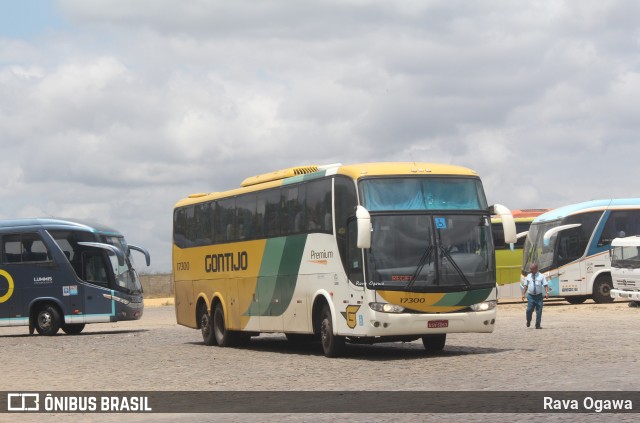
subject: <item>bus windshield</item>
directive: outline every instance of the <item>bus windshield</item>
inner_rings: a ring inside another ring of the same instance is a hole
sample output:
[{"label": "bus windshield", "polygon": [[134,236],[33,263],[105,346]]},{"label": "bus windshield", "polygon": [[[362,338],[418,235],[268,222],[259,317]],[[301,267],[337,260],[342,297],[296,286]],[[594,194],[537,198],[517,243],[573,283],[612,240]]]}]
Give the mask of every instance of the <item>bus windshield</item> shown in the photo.
[{"label": "bus windshield", "polygon": [[[570,215],[561,219],[545,222],[535,223],[531,225],[525,246],[523,265],[523,275],[528,274],[532,263],[536,262],[541,273],[556,267],[562,266],[580,259],[585,255],[596,226],[602,215],[602,211],[590,211],[583,213]],[[548,240],[544,240],[545,232],[562,225],[559,232],[553,234]]]},{"label": "bus windshield", "polygon": [[117,288],[129,293],[142,293],[142,287],[133,263],[133,258],[130,253],[128,246],[123,237],[105,236],[104,239],[105,243],[115,246],[125,253],[125,259],[124,264],[120,265],[117,258],[114,254],[109,253],[109,257],[111,262],[114,273],[116,285]]},{"label": "bus windshield", "polygon": [[[374,178],[361,181],[364,205],[372,214],[372,243],[367,255],[368,287],[372,289],[397,290],[420,292],[467,290],[495,285],[492,233],[484,193],[479,180],[470,178],[456,178],[402,177],[398,178]],[[470,210],[484,210],[479,213]]]},{"label": "bus windshield", "polygon": [[437,214],[402,214],[400,215],[376,215],[373,220],[372,244],[367,256],[369,275],[368,287],[372,289],[399,290],[417,292],[465,290],[493,286],[495,282],[495,274],[493,261],[491,228],[487,216],[477,215]]},{"label": "bus windshield", "polygon": [[431,177],[396,177],[394,178],[372,178],[364,180],[360,183],[363,196],[363,205],[371,212],[386,210],[484,210],[488,207],[480,180],[473,178]]},{"label": "bus windshield", "polygon": [[525,243],[523,256],[524,256],[523,270],[524,274],[529,272],[531,264],[537,263],[540,272],[548,270],[553,265],[554,257],[554,247],[557,236],[555,233],[545,244],[543,237],[546,232],[560,225],[561,220],[541,223],[535,223],[531,225]]},{"label": "bus windshield", "polygon": [[640,268],[640,247],[636,246],[616,246],[612,248],[611,254],[611,267],[634,269]]}]

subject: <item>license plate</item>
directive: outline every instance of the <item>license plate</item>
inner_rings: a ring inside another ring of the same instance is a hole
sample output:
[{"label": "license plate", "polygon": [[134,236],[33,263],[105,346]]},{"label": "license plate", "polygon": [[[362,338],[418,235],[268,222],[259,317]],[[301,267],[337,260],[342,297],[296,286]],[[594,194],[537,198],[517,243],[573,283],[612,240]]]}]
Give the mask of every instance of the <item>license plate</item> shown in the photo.
[{"label": "license plate", "polygon": [[447,328],[448,326],[448,320],[431,320],[433,321],[428,321],[428,328]]}]

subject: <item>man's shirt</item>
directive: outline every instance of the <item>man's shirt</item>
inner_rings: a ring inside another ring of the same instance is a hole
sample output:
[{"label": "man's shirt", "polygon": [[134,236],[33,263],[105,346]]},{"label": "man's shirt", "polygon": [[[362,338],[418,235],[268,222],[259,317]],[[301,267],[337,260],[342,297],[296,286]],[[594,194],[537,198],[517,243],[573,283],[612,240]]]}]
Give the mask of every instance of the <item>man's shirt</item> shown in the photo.
[{"label": "man's shirt", "polygon": [[538,295],[544,293],[544,287],[549,285],[544,274],[538,272],[534,275],[528,274],[525,281],[527,288],[527,294]]}]

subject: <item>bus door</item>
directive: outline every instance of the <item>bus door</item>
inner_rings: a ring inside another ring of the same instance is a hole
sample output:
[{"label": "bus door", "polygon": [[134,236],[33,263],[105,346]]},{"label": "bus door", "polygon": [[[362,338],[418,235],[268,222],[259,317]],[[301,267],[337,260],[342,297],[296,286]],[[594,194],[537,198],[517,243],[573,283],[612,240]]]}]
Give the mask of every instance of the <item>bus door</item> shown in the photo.
[{"label": "bus door", "polygon": [[82,297],[84,301],[84,315],[87,323],[94,321],[109,321],[108,317],[114,314],[114,304],[110,297],[112,292],[109,287],[109,274],[105,252],[101,250],[84,250],[81,256],[81,276],[82,280],[88,282],[82,286]]},{"label": "bus door", "polygon": [[364,297],[365,293],[363,254],[363,250],[357,247],[357,221],[354,219],[350,219],[347,226],[346,268],[346,274],[341,272],[336,275],[339,287],[349,287],[341,290],[345,295],[340,296],[349,300],[347,305],[343,301],[335,302],[337,316],[342,315],[345,319],[338,317],[339,329],[346,330],[358,332],[357,328],[364,325],[363,313],[365,301]]},{"label": "bus door", "polygon": [[558,235],[557,245],[558,281],[557,293],[552,285],[551,295],[563,296],[578,295],[586,295],[585,264],[584,260],[579,260],[583,257],[586,247],[585,237],[581,226],[562,230]]}]

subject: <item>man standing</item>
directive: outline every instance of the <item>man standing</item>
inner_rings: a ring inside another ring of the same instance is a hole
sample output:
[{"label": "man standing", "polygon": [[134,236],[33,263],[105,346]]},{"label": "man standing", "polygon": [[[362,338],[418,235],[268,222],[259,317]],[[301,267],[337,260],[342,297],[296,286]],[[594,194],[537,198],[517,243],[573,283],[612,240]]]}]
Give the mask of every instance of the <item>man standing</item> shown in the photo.
[{"label": "man standing", "polygon": [[548,283],[545,276],[538,272],[538,266],[536,263],[532,263],[530,267],[531,272],[527,276],[524,283],[522,295],[523,302],[526,294],[528,302],[526,312],[526,326],[530,327],[531,320],[534,307],[536,310],[536,329],[542,329],[541,322],[543,303],[543,288],[544,290],[544,298],[548,298]]}]

